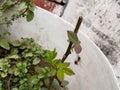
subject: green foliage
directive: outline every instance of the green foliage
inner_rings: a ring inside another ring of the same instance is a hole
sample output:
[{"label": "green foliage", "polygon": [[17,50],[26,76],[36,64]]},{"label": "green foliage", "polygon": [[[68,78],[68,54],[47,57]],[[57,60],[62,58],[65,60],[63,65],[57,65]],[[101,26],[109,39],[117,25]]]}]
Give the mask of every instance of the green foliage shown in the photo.
[{"label": "green foliage", "polygon": [[75,33],[71,31],[67,31],[69,40],[70,41],[75,44],[80,43],[80,42],[76,34]]},{"label": "green foliage", "polygon": [[69,68],[64,68],[63,71],[64,73],[70,76],[76,74]]},{"label": "green foliage", "polygon": [[80,42],[77,35],[72,31],[67,31],[69,40],[71,43],[72,41],[73,47],[74,48],[76,53],[79,54],[80,53],[82,49],[80,45]]},{"label": "green foliage", "polygon": [[[0,4],[0,25],[6,24],[8,26],[12,25],[12,21],[16,20],[17,19],[22,17],[26,17],[26,19],[29,23],[34,17],[34,12],[35,6],[32,0],[6,0],[4,3]],[[6,16],[7,11],[11,11],[9,10],[14,11],[12,10],[16,9],[16,13],[15,11],[10,17],[10,14],[8,18],[8,16]]]},{"label": "green foliage", "polygon": [[[23,38],[21,41],[17,40],[11,43],[1,37],[1,34],[0,36],[0,90],[62,90],[65,88],[68,83],[68,81],[64,80],[64,78],[65,74],[70,76],[76,74],[72,71],[73,70],[69,68],[70,64],[69,62],[65,62],[60,59],[56,59],[57,53],[55,48],[53,51],[49,50],[45,50],[39,45],[31,38]],[[35,6],[32,0],[5,0],[5,2],[1,4],[0,5],[0,25],[6,24],[8,26],[12,25],[12,21],[22,17],[26,17],[26,20],[29,22],[33,20],[34,16],[34,12]],[[76,52],[76,53],[80,53],[81,51],[80,41],[75,33],[71,31],[68,31],[68,37],[70,42],[72,42],[74,48]],[[8,10],[13,10],[15,9],[17,11],[10,16],[6,17],[6,12],[10,11]],[[9,35],[11,34],[7,32],[3,34],[5,35]],[[69,51],[68,54],[69,55],[71,51],[67,50]]]},{"label": "green foliage", "polygon": [[37,57],[33,60],[33,64],[36,65],[40,63],[40,58]]},{"label": "green foliage", "polygon": [[64,74],[66,74],[70,76],[76,74],[69,68],[68,68],[70,64],[71,63],[66,62],[62,63],[60,60],[58,64],[57,62],[57,69],[58,67],[57,74],[57,78],[61,81],[65,80],[64,79]]},{"label": "green foliage", "polygon": [[4,39],[0,39],[0,46],[5,49],[8,50],[10,49],[9,43],[5,40]]},{"label": "green foliage", "polygon": [[34,13],[33,12],[29,10],[27,13],[27,14],[26,18],[28,22],[32,21],[34,17]]},{"label": "green foliage", "polygon": [[27,6],[26,2],[21,2],[18,6],[18,11],[21,11],[27,8]]},{"label": "green foliage", "polygon": [[16,47],[21,45],[20,41],[18,40],[14,40],[16,41],[12,42],[12,45]]},{"label": "green foliage", "polygon": [[45,55],[46,59],[47,57],[47,62],[52,63],[52,59],[53,61],[57,55],[57,53],[55,49],[52,51],[47,51],[47,53]]},{"label": "green foliage", "polygon": [[60,81],[63,81],[64,79],[64,73],[62,69],[59,69],[57,72],[57,76]]},{"label": "green foliage", "polygon": [[65,80],[61,82],[61,86],[65,87],[65,86],[69,84],[69,82]]},{"label": "green foliage", "polygon": [[[5,41],[0,41],[0,80],[0,90],[40,90],[63,90],[63,89],[68,83],[68,82],[64,80],[64,74],[70,75],[68,76],[74,75],[74,72],[69,68],[70,64],[71,63],[67,62],[62,63],[61,60],[56,59],[57,53],[55,49],[53,51],[49,50],[45,50],[39,45],[31,38],[22,38],[21,41],[16,40],[11,43],[1,37],[0,38],[0,39]],[[9,49],[8,47],[9,45]],[[9,82],[9,86],[8,84]]]},{"label": "green foliage", "polygon": [[54,79],[52,83],[52,87],[57,89],[59,87],[59,83],[57,79]]}]

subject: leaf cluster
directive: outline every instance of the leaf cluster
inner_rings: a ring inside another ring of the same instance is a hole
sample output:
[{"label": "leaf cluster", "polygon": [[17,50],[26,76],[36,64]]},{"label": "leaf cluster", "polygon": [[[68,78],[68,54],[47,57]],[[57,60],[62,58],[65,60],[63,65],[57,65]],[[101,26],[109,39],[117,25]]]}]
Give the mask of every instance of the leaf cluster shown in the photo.
[{"label": "leaf cluster", "polygon": [[74,75],[74,72],[69,68],[70,64],[71,63],[67,62],[62,63],[61,60],[56,59],[57,53],[55,49],[53,51],[44,49],[33,40],[35,39],[29,38],[22,38],[21,41],[17,40],[16,40],[11,43],[9,42],[5,39],[1,37],[0,38],[0,90],[63,90],[63,89],[68,83],[68,81],[64,80],[64,74],[70,75],[68,76]]},{"label": "leaf cluster", "polygon": [[[17,19],[22,17],[26,17],[26,19],[29,23],[34,17],[34,12],[35,6],[32,0],[3,0],[5,1],[1,4],[0,5],[0,25],[7,24],[5,25],[9,26],[13,23],[11,22]],[[7,14],[9,10],[12,10],[12,8],[14,12],[15,11],[12,15],[8,17],[8,16],[5,15]]]}]

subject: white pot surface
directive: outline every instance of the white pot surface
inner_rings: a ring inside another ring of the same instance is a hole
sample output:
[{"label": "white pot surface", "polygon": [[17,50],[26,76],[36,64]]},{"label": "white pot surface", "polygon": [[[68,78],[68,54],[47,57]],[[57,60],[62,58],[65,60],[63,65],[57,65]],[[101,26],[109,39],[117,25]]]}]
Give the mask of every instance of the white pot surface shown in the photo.
[{"label": "white pot surface", "polygon": [[[81,56],[81,60],[79,64],[77,65],[74,64],[75,59],[76,61],[77,55],[74,53],[73,53],[68,57],[67,61],[71,62],[71,68],[74,70],[75,74],[75,75],[71,77],[65,77],[70,83],[68,86],[69,90],[119,90],[115,76],[111,67],[108,61],[101,51],[97,48],[95,44],[86,37],[83,33],[79,31],[78,35],[81,42],[82,48],[82,53],[79,55]],[[35,17],[33,21],[29,23],[24,19],[20,19],[14,22],[13,26],[10,29],[10,31],[12,35],[7,37],[10,40],[20,39],[22,37],[31,37],[33,38],[45,48],[50,49],[54,49],[55,47],[58,52],[58,58],[62,58],[63,55],[68,45],[67,39],[68,41],[67,34],[67,30],[72,30],[74,29],[72,25],[58,17],[40,8],[36,8],[35,13]]]}]

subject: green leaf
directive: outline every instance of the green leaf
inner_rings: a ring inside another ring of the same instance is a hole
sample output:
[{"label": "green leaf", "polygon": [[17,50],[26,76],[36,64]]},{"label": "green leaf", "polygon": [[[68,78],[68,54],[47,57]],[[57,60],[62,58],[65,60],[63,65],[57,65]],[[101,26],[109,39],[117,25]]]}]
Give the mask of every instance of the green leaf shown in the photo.
[{"label": "green leaf", "polygon": [[34,12],[29,10],[27,13],[27,14],[26,18],[28,22],[32,21],[34,17]]},{"label": "green leaf", "polygon": [[69,68],[64,68],[63,71],[64,73],[70,76],[76,74]]},{"label": "green leaf", "polygon": [[17,78],[14,78],[11,80],[15,83],[19,82],[19,77],[15,77]]},{"label": "green leaf", "polygon": [[38,76],[39,79],[41,79],[45,77],[45,74],[44,73],[40,73]]},{"label": "green leaf", "polygon": [[52,64],[53,64],[57,67],[59,67],[59,64],[63,63],[60,61],[62,60],[53,60]]},{"label": "green leaf", "polygon": [[18,62],[17,65],[18,68],[24,72],[27,72],[26,68],[27,64],[26,62]]},{"label": "green leaf", "polygon": [[16,47],[16,46],[20,46],[21,44],[19,40],[14,40],[16,41],[12,42],[12,45]]},{"label": "green leaf", "polygon": [[10,48],[8,41],[4,40],[6,39],[1,39],[0,42],[0,46],[5,49],[7,50],[11,49]]},{"label": "green leaf", "polygon": [[23,45],[19,47],[21,50],[22,48],[22,50],[27,48],[27,46],[25,45]]},{"label": "green leaf", "polygon": [[7,58],[14,59],[18,59],[20,57],[17,55],[12,55]]},{"label": "green leaf", "polygon": [[22,78],[19,82],[21,83],[19,84],[23,84],[29,79],[25,78],[23,80]]},{"label": "green leaf", "polygon": [[4,79],[7,75],[7,73],[3,72],[1,74],[2,79],[3,77]]},{"label": "green leaf", "polygon": [[[43,86],[43,81],[40,80],[39,83],[40,86]],[[40,90],[41,90],[41,89],[40,88]]]},{"label": "green leaf", "polygon": [[33,67],[35,68],[35,72],[40,73],[42,72],[42,68],[38,66],[35,66],[37,67]]},{"label": "green leaf", "polygon": [[61,86],[65,87],[65,86],[69,84],[70,83],[66,80],[64,80],[63,82],[62,80]]},{"label": "green leaf", "polygon": [[10,21],[8,21],[6,22],[7,26],[8,27],[12,25],[12,22]]},{"label": "green leaf", "polygon": [[4,59],[1,58],[0,61],[0,70],[4,69],[3,68],[4,63],[5,63]]},{"label": "green leaf", "polygon": [[18,48],[12,48],[10,52],[11,56],[12,55],[18,54],[19,51]]},{"label": "green leaf", "polygon": [[39,73],[38,74],[38,78],[40,79],[44,77],[45,77],[44,68],[42,68],[38,66],[35,67],[35,72]]},{"label": "green leaf", "polygon": [[45,78],[44,81],[45,85],[48,86],[49,86],[50,82],[49,78]]},{"label": "green leaf", "polygon": [[56,49],[52,50],[54,51],[48,51],[47,55],[46,53],[47,62],[52,63],[52,59],[53,61],[57,55]]},{"label": "green leaf", "polygon": [[28,3],[31,4],[29,6],[29,10],[34,11],[35,9],[35,4],[32,2]]},{"label": "green leaf", "polygon": [[39,63],[40,63],[40,58],[36,57],[33,61],[33,64],[36,65]]},{"label": "green leaf", "polygon": [[18,7],[18,11],[21,11],[25,9],[26,7],[27,9],[27,6],[25,2],[21,2]]},{"label": "green leaf", "polygon": [[65,63],[60,63],[58,66],[60,67],[57,67],[63,69],[68,67],[70,64],[69,62],[63,62]]},{"label": "green leaf", "polygon": [[19,69],[16,68],[14,74],[16,76],[18,76],[20,73]]},{"label": "green leaf", "polygon": [[50,73],[51,76],[55,76],[56,74],[56,70],[53,68],[51,68]]},{"label": "green leaf", "polygon": [[28,69],[24,68],[23,72],[26,73],[28,72]]},{"label": "green leaf", "polygon": [[11,0],[7,0],[2,6],[2,10],[4,10],[4,11],[15,3],[15,2]]},{"label": "green leaf", "polygon": [[1,58],[0,61],[0,70],[4,71],[5,73],[7,69],[7,72],[10,66],[9,61],[7,58]]},{"label": "green leaf", "polygon": [[74,32],[70,31],[67,31],[69,40],[70,41],[75,44],[76,43],[80,43],[80,42],[77,36]]},{"label": "green leaf", "polygon": [[2,34],[5,35],[10,35],[12,34],[8,31],[6,31]]},{"label": "green leaf", "polygon": [[25,57],[27,58],[28,57],[33,57],[33,53],[29,52],[30,53],[25,53]]},{"label": "green leaf", "polygon": [[57,89],[59,87],[59,83],[57,79],[54,79],[51,86],[52,86],[52,87]]},{"label": "green leaf", "polygon": [[12,90],[20,90],[17,88],[12,88]]},{"label": "green leaf", "polygon": [[39,80],[37,76],[35,75],[31,77],[30,80],[31,85],[33,85],[37,84]]},{"label": "green leaf", "polygon": [[64,73],[62,69],[58,69],[57,74],[57,78],[61,81],[65,80],[64,79]]},{"label": "green leaf", "polygon": [[15,3],[11,0],[7,0],[6,4],[5,2],[6,6],[10,6],[14,4]]},{"label": "green leaf", "polygon": [[9,68],[8,72],[9,74],[13,74],[14,70],[13,68]]}]

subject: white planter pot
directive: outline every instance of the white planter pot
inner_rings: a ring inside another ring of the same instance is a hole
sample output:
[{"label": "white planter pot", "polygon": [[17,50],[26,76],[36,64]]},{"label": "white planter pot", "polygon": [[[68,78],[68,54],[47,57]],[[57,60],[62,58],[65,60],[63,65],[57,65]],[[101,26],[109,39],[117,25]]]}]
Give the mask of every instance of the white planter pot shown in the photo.
[{"label": "white planter pot", "polygon": [[[101,51],[97,48],[95,44],[91,41],[81,32],[79,32],[78,34],[80,41],[81,39],[81,44],[83,49],[81,55],[80,53],[81,59],[79,65],[75,65],[74,62],[76,59],[77,58],[75,53],[73,53],[68,57],[67,61],[71,62],[71,68],[74,70],[75,74],[75,75],[71,77],[66,76],[65,78],[71,83],[68,86],[69,90],[119,90],[116,80],[115,76],[111,67],[111,66],[106,58]],[[35,17],[33,21],[29,23],[24,19],[20,19],[14,22],[13,26],[11,26],[9,31],[10,31],[12,35],[7,37],[6,38],[10,40],[20,39],[22,37],[31,37],[33,38],[40,44],[45,48],[49,49],[53,49],[56,48],[58,53],[58,58],[62,58],[63,55],[68,45],[67,39],[67,30],[72,30],[74,29],[72,25],[58,17],[42,9],[38,8],[36,8],[35,13]]]}]

